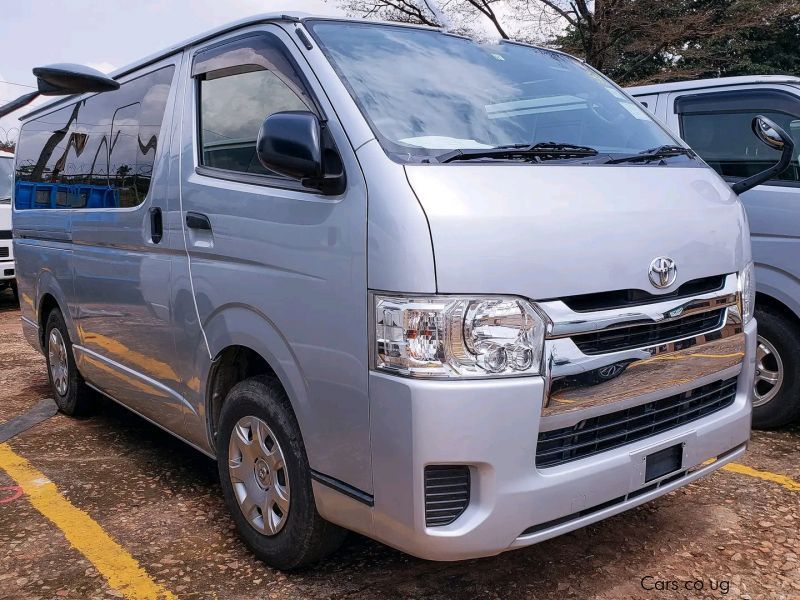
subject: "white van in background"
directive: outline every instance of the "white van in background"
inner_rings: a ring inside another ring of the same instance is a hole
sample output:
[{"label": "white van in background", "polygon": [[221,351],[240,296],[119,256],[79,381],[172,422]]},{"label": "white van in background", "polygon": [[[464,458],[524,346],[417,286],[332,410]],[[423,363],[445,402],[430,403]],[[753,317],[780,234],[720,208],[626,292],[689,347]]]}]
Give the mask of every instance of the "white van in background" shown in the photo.
[{"label": "white van in background", "polygon": [[0,291],[10,285],[16,294],[15,271],[12,246],[11,193],[13,183],[14,155],[4,151],[0,151]]}]

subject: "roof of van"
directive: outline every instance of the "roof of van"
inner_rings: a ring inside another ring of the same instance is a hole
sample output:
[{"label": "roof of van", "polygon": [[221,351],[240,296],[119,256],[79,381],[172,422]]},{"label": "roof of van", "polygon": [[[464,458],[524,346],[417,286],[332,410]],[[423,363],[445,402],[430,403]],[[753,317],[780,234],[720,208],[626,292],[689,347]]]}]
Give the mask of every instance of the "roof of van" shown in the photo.
[{"label": "roof of van", "polygon": [[785,75],[754,75],[752,76],[740,76],[692,80],[670,83],[629,87],[625,89],[632,95],[645,95],[666,92],[682,91],[707,88],[711,87],[734,86],[749,84],[768,83],[781,83],[800,84],[800,77]]},{"label": "roof of van", "polygon": [[[291,22],[301,22],[308,19],[379,23],[379,21],[340,16],[324,16],[295,11],[280,12],[259,14],[243,18],[212,29],[170,46],[160,51],[145,57],[119,69],[113,71],[108,75],[115,79],[123,76],[145,66],[182,51],[186,48],[231,31],[253,25],[278,21]],[[24,120],[77,96],[68,96],[55,98],[36,107],[19,118]],[[416,24],[392,23],[385,22],[390,25],[430,29],[439,29]]]}]

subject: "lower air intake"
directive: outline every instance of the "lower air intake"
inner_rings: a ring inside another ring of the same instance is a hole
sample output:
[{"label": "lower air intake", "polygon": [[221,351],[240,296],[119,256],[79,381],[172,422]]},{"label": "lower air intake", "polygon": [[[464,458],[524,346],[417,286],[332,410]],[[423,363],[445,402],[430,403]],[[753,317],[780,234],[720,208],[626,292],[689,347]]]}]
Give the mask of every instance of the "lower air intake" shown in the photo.
[{"label": "lower air intake", "polygon": [[470,472],[468,466],[458,465],[432,465],[426,467],[424,472],[425,494],[425,508],[426,526],[430,527],[445,526],[455,521],[466,509],[470,500]]}]

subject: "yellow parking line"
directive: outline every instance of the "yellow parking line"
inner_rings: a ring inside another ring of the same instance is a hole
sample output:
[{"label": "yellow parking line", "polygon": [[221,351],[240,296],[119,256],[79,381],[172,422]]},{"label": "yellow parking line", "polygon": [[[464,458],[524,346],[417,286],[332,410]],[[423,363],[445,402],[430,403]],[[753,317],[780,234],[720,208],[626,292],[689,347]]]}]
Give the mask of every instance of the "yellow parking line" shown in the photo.
[{"label": "yellow parking line", "polygon": [[119,591],[127,598],[135,600],[153,599],[174,600],[175,596],[153,580],[130,554],[107,534],[88,514],[74,506],[59,493],[57,487],[43,474],[37,470],[25,459],[13,451],[8,444],[0,444],[0,466],[22,489],[32,505],[62,531],[69,543],[89,560],[105,578],[111,587]]},{"label": "yellow parking line", "polygon": [[739,474],[745,475],[776,483],[791,491],[800,491],[800,484],[787,476],[777,474],[767,471],[758,470],[736,463],[730,463],[723,466],[722,469]]}]

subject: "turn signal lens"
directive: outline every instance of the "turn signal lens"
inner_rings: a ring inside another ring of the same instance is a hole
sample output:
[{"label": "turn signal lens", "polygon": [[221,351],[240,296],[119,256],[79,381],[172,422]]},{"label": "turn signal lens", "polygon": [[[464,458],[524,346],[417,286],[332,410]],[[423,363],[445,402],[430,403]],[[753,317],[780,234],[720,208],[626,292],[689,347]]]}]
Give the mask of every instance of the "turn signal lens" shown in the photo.
[{"label": "turn signal lens", "polygon": [[753,318],[756,292],[754,266],[753,262],[749,262],[739,274],[738,282],[739,292],[741,300],[741,309],[743,321],[746,324]]}]

